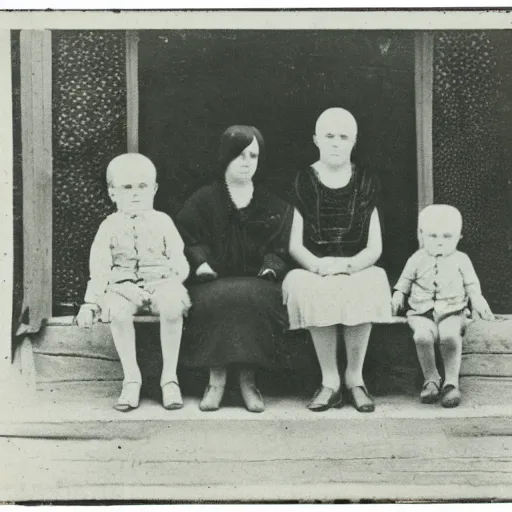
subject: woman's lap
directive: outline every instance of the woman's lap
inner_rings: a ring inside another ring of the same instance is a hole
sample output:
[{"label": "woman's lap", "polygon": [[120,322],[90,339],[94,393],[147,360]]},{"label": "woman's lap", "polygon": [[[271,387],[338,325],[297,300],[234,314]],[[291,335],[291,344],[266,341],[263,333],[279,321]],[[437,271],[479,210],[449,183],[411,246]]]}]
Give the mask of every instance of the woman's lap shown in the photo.
[{"label": "woman's lap", "polygon": [[233,363],[240,363],[264,366],[271,366],[275,363],[277,338],[281,335],[287,324],[286,310],[282,303],[280,285],[257,278],[220,278],[210,282],[191,286],[189,290],[192,305],[185,323],[182,347],[183,354],[189,363],[195,366],[223,366]]},{"label": "woman's lap", "polygon": [[373,266],[351,275],[322,276],[302,269],[294,270],[288,274],[283,283],[283,297],[288,309],[290,328],[295,329],[314,327],[321,327],[338,324],[349,325],[391,320],[391,296],[389,284],[384,269]]}]

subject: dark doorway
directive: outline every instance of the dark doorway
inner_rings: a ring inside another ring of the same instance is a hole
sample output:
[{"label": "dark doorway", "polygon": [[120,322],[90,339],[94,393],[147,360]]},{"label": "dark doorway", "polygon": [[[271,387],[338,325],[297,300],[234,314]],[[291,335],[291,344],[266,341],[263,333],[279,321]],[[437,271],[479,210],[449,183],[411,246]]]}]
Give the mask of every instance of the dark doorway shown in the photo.
[{"label": "dark doorway", "polygon": [[150,157],[158,167],[160,186],[156,207],[173,215],[193,191],[214,176],[219,136],[230,124],[252,124],[262,131],[267,147],[266,167],[259,177],[278,195],[288,189],[296,172],[316,160],[317,154],[312,139],[316,119],[323,109],[333,106],[341,106],[352,111],[359,123],[359,138],[355,153],[356,162],[372,167],[380,176],[383,188],[384,264],[393,282],[408,257],[416,249],[417,181],[414,88],[414,35],[409,32],[380,31],[180,31],[139,31],[140,151]]}]

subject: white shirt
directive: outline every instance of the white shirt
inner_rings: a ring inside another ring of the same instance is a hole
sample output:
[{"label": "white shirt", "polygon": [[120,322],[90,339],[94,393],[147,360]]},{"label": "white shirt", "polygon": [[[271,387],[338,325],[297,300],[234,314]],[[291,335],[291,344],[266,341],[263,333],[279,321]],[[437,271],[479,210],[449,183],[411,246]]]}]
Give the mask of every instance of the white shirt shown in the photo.
[{"label": "white shirt", "polygon": [[154,210],[148,210],[137,213],[116,212],[107,217],[100,226],[91,247],[89,266],[90,266],[90,279],[87,286],[84,302],[88,303],[99,304],[109,284],[125,281],[150,282],[175,276],[182,283],[188,276],[189,266],[184,253],[184,243],[173,221],[167,214]]}]

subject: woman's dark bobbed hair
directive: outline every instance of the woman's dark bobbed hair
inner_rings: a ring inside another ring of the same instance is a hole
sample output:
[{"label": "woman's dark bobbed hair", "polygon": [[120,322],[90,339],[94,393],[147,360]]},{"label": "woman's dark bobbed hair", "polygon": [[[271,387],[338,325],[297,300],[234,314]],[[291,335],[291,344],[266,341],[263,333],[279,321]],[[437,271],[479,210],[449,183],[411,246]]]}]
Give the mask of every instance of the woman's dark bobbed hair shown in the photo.
[{"label": "woman's dark bobbed hair", "polygon": [[231,161],[238,157],[246,147],[250,145],[255,137],[259,146],[258,170],[260,168],[264,158],[264,140],[259,130],[255,127],[242,125],[235,125],[230,127],[221,135],[219,158],[219,166],[220,172],[223,177],[227,168]]}]

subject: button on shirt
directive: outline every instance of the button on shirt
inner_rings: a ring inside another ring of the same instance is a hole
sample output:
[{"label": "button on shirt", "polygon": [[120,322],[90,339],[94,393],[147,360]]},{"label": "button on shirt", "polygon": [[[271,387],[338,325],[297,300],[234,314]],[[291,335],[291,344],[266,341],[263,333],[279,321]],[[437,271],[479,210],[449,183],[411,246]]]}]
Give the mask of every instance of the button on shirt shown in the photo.
[{"label": "button on shirt", "polygon": [[154,210],[148,210],[136,214],[117,212],[106,218],[100,226],[93,242],[90,254],[90,277],[85,296],[85,302],[99,304],[109,284],[130,280],[137,282],[150,282],[175,277],[182,283],[189,274],[189,266],[184,253],[184,243],[171,218],[164,213]]},{"label": "button on shirt", "polygon": [[469,297],[481,294],[480,284],[473,266],[468,256],[464,253],[457,251],[447,256],[432,256],[425,249],[420,249],[409,258],[402,274],[396,285],[395,289],[409,296],[408,300],[410,308],[407,315],[421,315],[433,310],[438,316],[444,316],[464,310],[467,306]]}]

